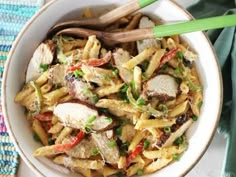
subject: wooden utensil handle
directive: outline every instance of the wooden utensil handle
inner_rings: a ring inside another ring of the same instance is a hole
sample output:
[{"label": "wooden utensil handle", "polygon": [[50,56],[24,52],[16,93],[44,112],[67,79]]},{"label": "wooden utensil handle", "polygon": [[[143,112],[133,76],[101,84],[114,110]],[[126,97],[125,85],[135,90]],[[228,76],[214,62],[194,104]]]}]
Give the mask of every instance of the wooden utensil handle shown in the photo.
[{"label": "wooden utensil handle", "polygon": [[99,17],[99,22],[105,26],[121,18],[133,13],[134,12],[155,2],[156,0],[130,0],[129,2],[103,15]]}]

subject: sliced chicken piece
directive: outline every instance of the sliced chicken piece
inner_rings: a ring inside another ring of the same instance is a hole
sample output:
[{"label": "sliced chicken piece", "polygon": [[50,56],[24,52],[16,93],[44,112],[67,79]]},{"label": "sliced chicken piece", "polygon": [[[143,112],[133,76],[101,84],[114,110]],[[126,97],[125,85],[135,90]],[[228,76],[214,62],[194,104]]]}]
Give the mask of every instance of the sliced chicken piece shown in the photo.
[{"label": "sliced chicken piece", "polygon": [[[147,40],[137,41],[137,45],[138,53],[140,53],[145,49],[151,47],[161,48],[160,47],[160,41],[159,41],[155,39],[145,39]],[[145,16],[144,16],[140,19],[139,26],[140,29],[145,28],[150,28],[155,26],[155,23],[149,18]]]},{"label": "sliced chicken piece", "polygon": [[65,103],[59,104],[55,107],[54,111],[54,115],[56,115],[61,122],[67,126],[72,128],[81,129],[85,130],[85,128],[89,128],[92,130],[97,131],[101,131],[106,130],[112,128],[115,124],[115,120],[109,117],[109,121],[106,116],[99,116],[97,110],[92,108],[87,105],[80,103],[68,102],[70,103]]},{"label": "sliced chicken piece", "polygon": [[96,100],[94,98],[95,94],[91,91],[93,89],[92,85],[87,82],[81,78],[68,77],[66,78],[67,82],[67,85],[69,89],[69,94],[73,97],[78,99],[84,102],[94,105]]},{"label": "sliced chicken piece", "polygon": [[101,154],[107,163],[113,164],[117,164],[119,160],[120,155],[119,154],[119,150],[117,145],[115,141],[110,139],[107,137],[105,132],[101,133],[92,133],[92,137],[101,153]]},{"label": "sliced chicken piece", "polygon": [[164,74],[160,74],[148,80],[144,86],[144,90],[147,95],[148,96],[150,97],[155,96],[159,98],[161,100],[165,101],[173,99],[176,97],[178,90],[178,85],[174,78],[172,76]]},{"label": "sliced chicken piece", "polygon": [[[91,137],[84,139],[77,145],[73,148],[69,150],[66,151],[66,154],[72,157],[77,158],[89,158],[94,155],[93,154],[92,152],[96,147],[93,140],[92,141]],[[62,142],[65,143],[66,143],[68,139],[66,139]]]},{"label": "sliced chicken piece", "polygon": [[54,42],[51,40],[47,40],[39,45],[37,49],[35,51],[32,58],[31,59],[28,65],[28,67],[26,73],[26,82],[27,82],[39,76],[41,72],[40,67],[42,65],[47,65],[52,64],[55,53],[56,46]]},{"label": "sliced chicken piece", "polygon": [[127,124],[123,126],[122,129],[121,135],[120,138],[124,144],[126,142],[131,142],[133,138],[136,133],[136,130],[135,130],[133,125]]},{"label": "sliced chicken piece", "polygon": [[108,130],[105,132],[108,139],[112,139],[114,135],[114,131],[111,129],[112,130]]},{"label": "sliced chicken piece", "polygon": [[122,79],[125,83],[130,83],[133,79],[133,75],[131,71],[126,68],[125,69],[122,65],[130,60],[131,57],[130,56],[128,52],[120,48],[119,49],[118,48],[114,54],[113,52],[113,55],[114,61],[119,71],[119,74]]},{"label": "sliced chicken piece", "polygon": [[66,77],[66,66],[62,64],[57,64],[55,65],[49,69],[49,75],[48,77],[50,81],[54,84],[59,84],[63,86],[67,85],[66,84],[65,75]]},{"label": "sliced chicken piece", "polygon": [[99,85],[100,86],[113,85],[117,83],[118,80],[119,82],[117,75],[114,75],[112,71],[112,70],[105,69],[97,67],[90,66],[86,65],[82,65],[82,67],[81,68],[84,74],[83,77],[86,81],[91,82],[93,82]]},{"label": "sliced chicken piece", "polygon": [[98,116],[100,117],[96,119],[95,120],[93,124],[92,129],[95,131],[101,131],[108,130],[112,128],[117,125],[117,122],[113,119],[110,117],[104,116],[106,115],[100,115],[102,116]]}]

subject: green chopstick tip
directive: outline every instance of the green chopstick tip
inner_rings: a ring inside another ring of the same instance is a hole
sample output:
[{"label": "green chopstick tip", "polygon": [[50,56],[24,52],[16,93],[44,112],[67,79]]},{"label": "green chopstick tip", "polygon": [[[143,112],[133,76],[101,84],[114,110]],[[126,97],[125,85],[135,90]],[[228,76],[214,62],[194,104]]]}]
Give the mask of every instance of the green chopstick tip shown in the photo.
[{"label": "green chopstick tip", "polygon": [[155,2],[156,1],[158,0],[137,0],[138,4],[139,4],[140,8],[143,8]]}]

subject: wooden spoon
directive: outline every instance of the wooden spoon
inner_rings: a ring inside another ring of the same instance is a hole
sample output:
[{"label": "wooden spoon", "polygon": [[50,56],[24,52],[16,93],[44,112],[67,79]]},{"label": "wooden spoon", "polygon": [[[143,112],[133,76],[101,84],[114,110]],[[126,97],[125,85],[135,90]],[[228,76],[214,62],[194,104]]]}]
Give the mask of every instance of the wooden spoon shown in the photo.
[{"label": "wooden spoon", "polygon": [[225,27],[234,26],[236,25],[236,15],[227,15],[225,16],[221,16],[202,19],[193,20],[174,24],[167,24],[156,26],[152,28],[148,28],[132,30],[131,31],[119,32],[114,33],[108,32],[98,31],[89,29],[79,28],[68,28],[61,31],[57,33],[57,35],[61,35],[62,34],[67,35],[71,35],[81,37],[85,37],[93,35],[95,35],[106,44],[109,46],[112,46],[118,43],[122,43],[135,41],[155,38],[169,36],[179,34],[192,32],[205,30],[221,28]]},{"label": "wooden spoon", "polygon": [[48,32],[47,36],[49,37],[56,33],[57,32],[63,29],[71,27],[81,27],[79,26],[94,27],[99,28],[104,27],[110,24],[123,17],[133,13],[134,12],[151,4],[157,1],[158,0],[130,0],[128,3],[121,6],[97,18],[85,19],[80,20],[76,20],[64,22],[59,23],[52,27]]}]

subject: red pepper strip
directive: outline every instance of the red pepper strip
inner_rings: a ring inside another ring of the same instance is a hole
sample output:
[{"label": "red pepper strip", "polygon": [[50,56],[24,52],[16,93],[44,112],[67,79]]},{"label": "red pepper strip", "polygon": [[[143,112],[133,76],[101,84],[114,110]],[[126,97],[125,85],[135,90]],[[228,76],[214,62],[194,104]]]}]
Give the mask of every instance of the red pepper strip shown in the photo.
[{"label": "red pepper strip", "polygon": [[49,131],[52,126],[52,122],[50,121],[45,122],[47,121],[45,121],[43,125],[43,126],[47,133]]},{"label": "red pepper strip", "polygon": [[160,67],[165,64],[165,63],[169,61],[175,57],[179,49],[180,48],[174,48],[169,51],[161,58],[160,63]]},{"label": "red pepper strip", "polygon": [[37,119],[41,121],[51,121],[52,119],[53,113],[51,112],[46,112],[46,113],[34,115],[33,118]]},{"label": "red pepper strip", "polygon": [[83,138],[84,138],[85,134],[83,131],[81,131],[77,134],[76,138],[72,139],[72,141],[68,143],[64,144],[59,144],[55,146],[54,147],[55,150],[61,152],[65,152],[63,151],[71,149],[79,143],[80,143]]},{"label": "red pepper strip", "polygon": [[95,67],[103,65],[109,62],[111,58],[111,52],[109,52],[103,57],[105,58],[97,59],[90,59],[86,62],[80,62],[75,65],[68,68],[67,71],[68,72],[72,72],[78,69],[81,69],[82,65],[85,64],[83,65],[93,66]]},{"label": "red pepper strip", "polygon": [[136,147],[129,155],[127,158],[126,163],[126,167],[128,167],[129,166],[133,159],[135,159],[135,158],[143,149],[143,143],[139,143]]}]

